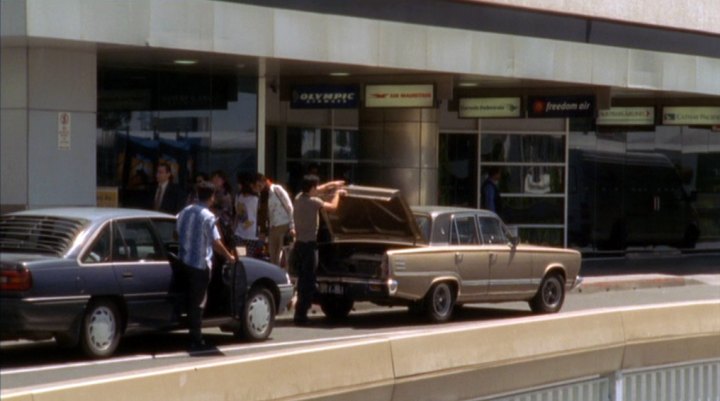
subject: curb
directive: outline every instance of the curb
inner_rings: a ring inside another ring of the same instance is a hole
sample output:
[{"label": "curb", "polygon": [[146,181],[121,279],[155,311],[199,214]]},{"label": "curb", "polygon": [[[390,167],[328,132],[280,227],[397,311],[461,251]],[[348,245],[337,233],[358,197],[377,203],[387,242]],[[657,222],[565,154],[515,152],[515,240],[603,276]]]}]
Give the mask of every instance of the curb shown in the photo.
[{"label": "curb", "polygon": [[610,279],[586,278],[580,287],[573,290],[572,293],[592,293],[614,291],[633,290],[645,288],[652,288],[675,287],[683,286],[693,284],[701,284],[697,281],[675,276],[660,276],[646,277],[633,278],[629,277],[615,277]]}]

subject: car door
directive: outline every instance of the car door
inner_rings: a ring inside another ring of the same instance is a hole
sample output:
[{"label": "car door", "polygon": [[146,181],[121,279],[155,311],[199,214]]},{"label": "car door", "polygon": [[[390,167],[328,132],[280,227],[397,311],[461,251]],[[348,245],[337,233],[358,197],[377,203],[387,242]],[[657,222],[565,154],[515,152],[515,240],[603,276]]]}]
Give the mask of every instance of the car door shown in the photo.
[{"label": "car door", "polygon": [[452,217],[450,241],[455,267],[461,277],[459,301],[478,299],[486,294],[490,275],[487,254],[482,248],[475,216],[471,214],[459,214]]},{"label": "car door", "polygon": [[113,268],[126,302],[128,319],[128,328],[164,327],[175,321],[177,312],[174,297],[171,293],[173,288],[173,272],[161,243],[154,231],[150,219],[122,219],[113,221],[112,250]]},{"label": "car door", "polygon": [[532,263],[532,255],[520,252],[512,245],[505,233],[502,222],[498,218],[491,216],[479,216],[478,219],[483,243],[487,253],[490,274],[489,295],[500,298],[517,296],[517,294],[535,291],[537,285],[533,280]]}]

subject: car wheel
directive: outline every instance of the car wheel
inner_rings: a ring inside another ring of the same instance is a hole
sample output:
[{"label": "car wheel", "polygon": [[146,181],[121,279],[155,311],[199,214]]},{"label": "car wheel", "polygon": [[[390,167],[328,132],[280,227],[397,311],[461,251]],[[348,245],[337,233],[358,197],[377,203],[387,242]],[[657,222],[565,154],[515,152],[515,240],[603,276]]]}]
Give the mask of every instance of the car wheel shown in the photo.
[{"label": "car wheel", "polygon": [[100,300],[90,304],[83,319],[80,345],[83,352],[88,356],[92,358],[103,358],[111,356],[116,349],[120,341],[121,335],[121,320],[116,306],[113,302],[105,300]]},{"label": "car wheel", "polygon": [[262,341],[267,339],[270,335],[273,329],[275,321],[275,306],[274,297],[268,289],[264,288],[253,288],[250,292],[245,302],[240,328],[235,333],[236,337],[240,337],[252,341]]},{"label": "car wheel", "polygon": [[564,281],[561,275],[557,274],[552,274],[543,279],[536,294],[529,303],[532,311],[536,313],[555,313],[559,311],[563,305],[565,294],[565,290]]},{"label": "car wheel", "polygon": [[327,318],[333,320],[343,320],[349,315],[354,305],[354,301],[351,299],[343,297],[331,296],[324,296],[320,301],[321,309]]},{"label": "car wheel", "polygon": [[455,296],[453,288],[447,282],[442,282],[434,285],[431,289],[427,296],[426,303],[426,308],[427,314],[430,320],[435,323],[447,322],[451,318],[454,308]]}]

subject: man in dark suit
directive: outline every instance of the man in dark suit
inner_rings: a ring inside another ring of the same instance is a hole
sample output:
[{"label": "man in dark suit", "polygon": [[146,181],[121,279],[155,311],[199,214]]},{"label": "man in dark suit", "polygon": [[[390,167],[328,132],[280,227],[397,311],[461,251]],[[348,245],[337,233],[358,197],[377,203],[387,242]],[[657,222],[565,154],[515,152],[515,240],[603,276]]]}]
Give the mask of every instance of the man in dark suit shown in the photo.
[{"label": "man in dark suit", "polygon": [[186,201],[186,196],[183,190],[180,186],[172,181],[172,174],[170,166],[166,163],[160,162],[156,170],[156,177],[157,185],[155,188],[150,206],[154,210],[163,212],[175,215],[184,208]]}]

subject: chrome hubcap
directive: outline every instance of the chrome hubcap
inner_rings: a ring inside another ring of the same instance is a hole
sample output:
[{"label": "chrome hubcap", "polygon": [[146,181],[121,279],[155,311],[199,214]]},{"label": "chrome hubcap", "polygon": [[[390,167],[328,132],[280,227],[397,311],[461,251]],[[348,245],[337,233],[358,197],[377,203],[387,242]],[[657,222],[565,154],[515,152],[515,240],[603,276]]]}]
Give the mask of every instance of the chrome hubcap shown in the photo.
[{"label": "chrome hubcap", "polygon": [[441,315],[445,315],[449,311],[451,296],[450,291],[448,287],[444,285],[437,286],[434,296],[434,300],[433,305],[434,309],[437,313]]},{"label": "chrome hubcap", "polygon": [[554,280],[549,280],[546,284],[543,290],[543,297],[545,304],[551,306],[555,306],[559,301],[559,297],[560,291],[557,282]]},{"label": "chrome hubcap", "polygon": [[268,299],[263,296],[258,295],[249,300],[247,322],[249,329],[256,333],[261,334],[267,330],[271,321],[272,311],[272,307]]},{"label": "chrome hubcap", "polygon": [[99,307],[93,311],[87,330],[88,330],[88,338],[91,345],[98,350],[102,350],[106,349],[111,345],[116,333],[116,325],[115,318],[111,310],[106,307]]}]

